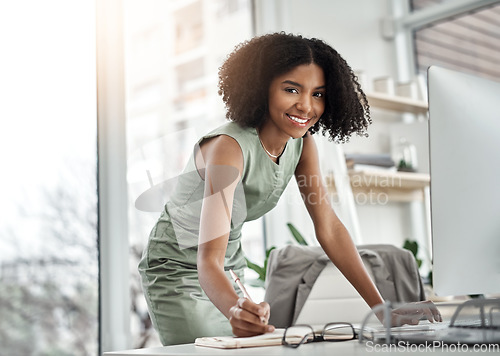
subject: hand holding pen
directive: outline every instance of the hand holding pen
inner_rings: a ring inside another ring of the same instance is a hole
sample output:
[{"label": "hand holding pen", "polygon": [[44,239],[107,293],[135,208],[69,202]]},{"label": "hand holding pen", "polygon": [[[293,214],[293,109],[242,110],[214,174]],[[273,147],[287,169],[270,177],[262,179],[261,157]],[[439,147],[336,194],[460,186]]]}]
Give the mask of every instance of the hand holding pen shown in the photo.
[{"label": "hand holding pen", "polygon": [[239,298],[235,306],[231,307],[229,320],[233,329],[233,333],[237,336],[252,336],[274,331],[274,327],[270,325],[267,325],[270,314],[270,307],[268,303],[264,302],[258,304],[254,303],[252,299],[241,282],[238,276],[230,269],[230,273],[235,282],[244,295],[244,298]]}]

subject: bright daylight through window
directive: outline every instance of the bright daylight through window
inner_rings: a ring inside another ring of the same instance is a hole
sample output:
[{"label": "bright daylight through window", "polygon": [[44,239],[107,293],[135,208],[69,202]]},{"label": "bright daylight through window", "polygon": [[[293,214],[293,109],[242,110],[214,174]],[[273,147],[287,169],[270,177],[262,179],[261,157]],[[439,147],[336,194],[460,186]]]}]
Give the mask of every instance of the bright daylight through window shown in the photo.
[{"label": "bright daylight through window", "polygon": [[[247,0],[144,1],[125,1],[125,67],[127,128],[127,153],[129,209],[129,235],[130,247],[132,348],[161,344],[150,322],[137,270],[137,266],[149,234],[168,197],[168,187],[182,171],[198,137],[225,122],[225,112],[221,98],[217,94],[217,72],[225,57],[239,43],[252,37],[251,2]],[[247,255],[259,257],[263,255],[262,229],[258,223],[248,224],[245,239]]]},{"label": "bright daylight through window", "polygon": [[0,39],[2,54],[0,58],[0,153],[2,168],[0,181],[0,354],[8,355],[98,355],[98,298],[96,148],[95,12],[95,4],[91,1],[72,1],[56,0],[46,1],[20,0],[0,3]]},{"label": "bright daylight through window", "polygon": [[[437,65],[493,80],[500,81],[500,69],[499,65],[500,51],[500,3],[479,8],[469,12],[459,14],[441,21],[436,21],[414,31],[416,62],[418,72],[425,73],[430,64]],[[413,0],[412,5],[415,12],[439,5],[443,1],[419,0]]]}]

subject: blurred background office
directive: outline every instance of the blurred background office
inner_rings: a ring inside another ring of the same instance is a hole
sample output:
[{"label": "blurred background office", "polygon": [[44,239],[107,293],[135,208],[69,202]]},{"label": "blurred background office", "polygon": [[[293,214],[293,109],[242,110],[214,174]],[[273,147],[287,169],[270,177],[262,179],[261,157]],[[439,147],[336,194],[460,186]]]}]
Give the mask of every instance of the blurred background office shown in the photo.
[{"label": "blurred background office", "polygon": [[[334,205],[357,244],[386,243],[403,246],[406,240],[418,244],[422,276],[429,274],[431,261],[428,192],[429,177],[425,74],[428,65],[435,64],[500,81],[500,1],[496,0],[113,0],[52,0],[44,1],[21,0],[0,3],[0,156],[3,170],[0,179],[0,344],[7,355],[96,355],[101,351],[160,345],[149,321],[136,270],[138,260],[164,199],[162,187],[180,174],[198,136],[225,122],[225,111],[217,91],[217,72],[225,57],[237,44],[256,35],[278,31],[292,32],[325,40],[340,52],[357,74],[371,104],[373,121],[368,138],[356,137],[341,147],[318,137],[323,173]],[[250,261],[263,265],[267,248],[293,243],[286,222],[292,222],[310,245],[315,244],[313,229],[293,182],[276,209],[264,218],[247,224],[244,234],[244,249]],[[255,271],[248,269],[247,282],[257,279]]]}]

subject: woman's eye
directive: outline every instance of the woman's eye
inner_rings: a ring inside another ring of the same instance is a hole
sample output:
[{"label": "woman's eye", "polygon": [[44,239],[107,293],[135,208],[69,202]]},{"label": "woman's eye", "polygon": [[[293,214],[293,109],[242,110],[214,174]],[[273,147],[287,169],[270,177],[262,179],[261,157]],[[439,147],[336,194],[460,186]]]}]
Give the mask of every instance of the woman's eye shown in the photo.
[{"label": "woman's eye", "polygon": [[294,88],[286,88],[285,91],[291,93],[298,93],[298,90]]},{"label": "woman's eye", "polygon": [[320,92],[318,92],[313,95],[318,98],[322,98],[324,97],[324,93]]}]

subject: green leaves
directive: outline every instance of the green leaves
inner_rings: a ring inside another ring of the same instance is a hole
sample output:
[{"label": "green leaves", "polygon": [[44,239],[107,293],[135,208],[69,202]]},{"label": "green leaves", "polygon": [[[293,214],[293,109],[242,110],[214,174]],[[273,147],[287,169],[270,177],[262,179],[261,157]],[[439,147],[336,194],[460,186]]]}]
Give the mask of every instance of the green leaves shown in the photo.
[{"label": "green leaves", "polygon": [[246,258],[245,258],[248,268],[252,269],[253,270],[257,273],[259,277],[257,278],[260,280],[265,281],[266,273],[266,269],[252,262]]},{"label": "green leaves", "polygon": [[270,254],[272,250],[277,249],[275,248],[277,247],[273,246],[267,250],[266,253],[266,257],[264,263],[264,276],[263,280],[265,281],[265,276],[267,269],[268,262]]},{"label": "green leaves", "polygon": [[[270,254],[272,250],[277,248],[273,246],[266,250],[266,254],[263,266],[260,266],[245,258],[248,268],[254,270],[258,275],[258,279],[253,281],[249,281],[249,284],[255,286],[260,287],[264,287],[266,278],[267,267]],[[293,236],[296,242],[302,245],[306,246],[308,245],[307,241],[303,238],[302,234],[290,223],[286,223]]]},{"label": "green leaves", "polygon": [[272,250],[277,249],[275,248],[277,247],[273,246],[272,247],[266,250],[266,255],[264,263],[264,266],[262,267],[252,262],[246,258],[245,258],[248,268],[249,268],[255,271],[258,275],[258,279],[253,281],[249,281],[249,284],[256,287],[260,287],[264,288],[265,286],[267,267],[269,257]]},{"label": "green leaves", "polygon": [[404,243],[403,248],[408,250],[411,251],[415,258],[418,266],[420,268],[422,264],[422,260],[418,258],[417,257],[418,252],[419,248],[418,242],[407,239],[406,239]]},{"label": "green leaves", "polygon": [[296,241],[301,245],[307,246],[308,245],[307,241],[303,238],[302,234],[295,228],[293,224],[289,223],[287,223],[287,225]]}]

